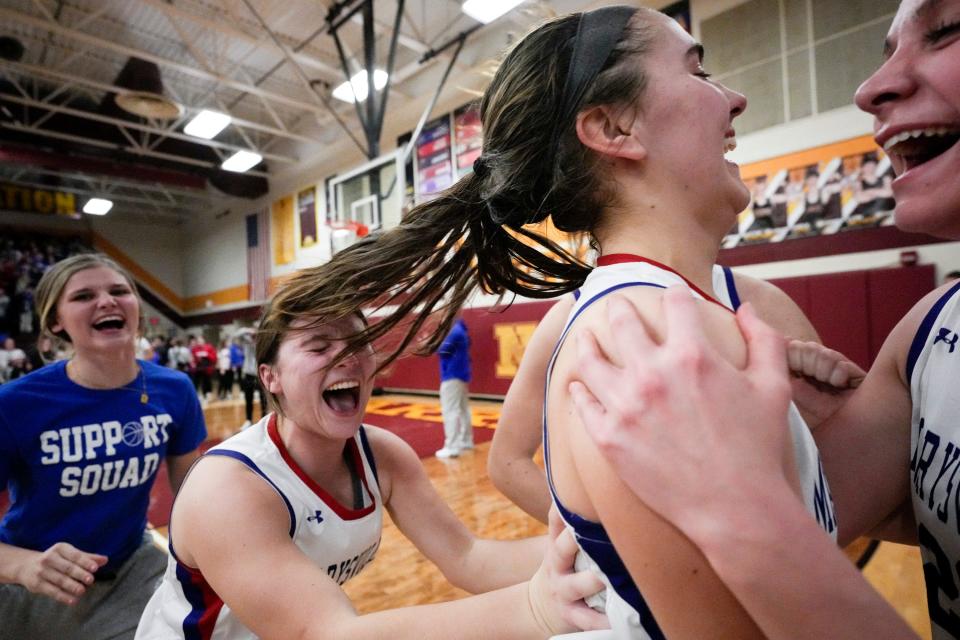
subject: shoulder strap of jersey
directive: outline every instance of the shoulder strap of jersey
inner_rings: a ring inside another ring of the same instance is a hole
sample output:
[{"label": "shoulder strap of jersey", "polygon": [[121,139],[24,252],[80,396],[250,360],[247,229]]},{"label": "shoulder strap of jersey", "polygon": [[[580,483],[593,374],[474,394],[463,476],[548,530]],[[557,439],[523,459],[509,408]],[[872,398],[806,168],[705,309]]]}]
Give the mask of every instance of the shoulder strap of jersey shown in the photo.
[{"label": "shoulder strap of jersey", "polygon": [[927,313],[920,325],[914,338],[910,348],[906,365],[906,377],[908,385],[912,385],[912,376],[917,362],[927,341],[927,339],[933,327],[943,308],[952,296],[956,294],[960,289],[960,281],[953,286],[937,300]]}]

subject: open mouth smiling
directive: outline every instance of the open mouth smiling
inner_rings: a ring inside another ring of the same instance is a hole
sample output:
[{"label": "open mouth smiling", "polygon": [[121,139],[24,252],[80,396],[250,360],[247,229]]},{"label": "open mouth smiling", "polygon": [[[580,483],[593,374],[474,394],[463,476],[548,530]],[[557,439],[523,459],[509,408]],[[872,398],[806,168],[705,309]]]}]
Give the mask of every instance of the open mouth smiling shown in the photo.
[{"label": "open mouth smiling", "polygon": [[125,327],[126,323],[123,317],[119,315],[111,315],[100,319],[93,323],[92,327],[97,331],[119,330]]},{"label": "open mouth smiling", "polygon": [[955,146],[960,140],[960,126],[938,126],[904,130],[883,141],[882,146],[885,152],[889,154],[895,166],[899,169],[898,173],[902,174],[933,160]]},{"label": "open mouth smiling", "polygon": [[355,413],[359,407],[360,395],[360,384],[359,380],[344,380],[333,384],[326,388],[322,393],[323,400],[335,413],[343,415],[351,415]]}]

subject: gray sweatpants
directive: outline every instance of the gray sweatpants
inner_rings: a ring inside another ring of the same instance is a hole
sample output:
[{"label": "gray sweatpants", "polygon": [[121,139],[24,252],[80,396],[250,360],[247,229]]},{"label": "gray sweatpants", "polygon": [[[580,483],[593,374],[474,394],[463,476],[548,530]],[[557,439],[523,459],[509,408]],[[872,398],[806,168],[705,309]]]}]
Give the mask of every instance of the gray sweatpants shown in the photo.
[{"label": "gray sweatpants", "polygon": [[0,584],[0,640],[125,640],[133,638],[143,610],[165,572],[167,561],[166,553],[158,547],[146,536],[143,545],[122,565],[114,579],[96,581],[72,608],[50,598],[32,593],[20,585]]},{"label": "gray sweatpants", "polygon": [[450,449],[461,449],[473,446],[473,433],[467,383],[458,379],[442,380],[439,391],[445,436],[444,447]]}]

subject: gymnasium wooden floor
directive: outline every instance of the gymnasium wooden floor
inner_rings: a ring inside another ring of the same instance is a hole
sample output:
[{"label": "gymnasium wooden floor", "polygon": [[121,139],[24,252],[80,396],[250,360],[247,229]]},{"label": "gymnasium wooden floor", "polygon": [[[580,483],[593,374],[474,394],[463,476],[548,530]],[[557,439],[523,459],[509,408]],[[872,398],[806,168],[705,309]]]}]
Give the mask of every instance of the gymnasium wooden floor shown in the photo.
[{"label": "gymnasium wooden floor", "polygon": [[[479,536],[503,539],[520,538],[545,533],[545,526],[526,515],[495,489],[487,474],[486,463],[490,443],[482,443],[474,450],[457,459],[442,460],[432,457],[423,459],[424,467],[437,490],[465,524]],[[463,591],[450,586],[435,567],[403,536],[385,513],[385,525],[380,549],[374,562],[344,587],[360,613],[396,607],[447,600],[467,595]],[[923,639],[930,640],[931,633],[926,611],[924,582],[917,548],[883,542],[864,570],[865,577],[900,613]],[[244,420],[242,400],[212,402],[205,410],[210,437],[225,438],[235,432]],[[498,410],[498,402],[477,401],[472,403],[477,409]],[[389,396],[396,399],[421,403],[437,401],[421,397]],[[856,556],[859,552],[852,549],[848,555]],[[255,407],[255,419],[260,410]]]}]

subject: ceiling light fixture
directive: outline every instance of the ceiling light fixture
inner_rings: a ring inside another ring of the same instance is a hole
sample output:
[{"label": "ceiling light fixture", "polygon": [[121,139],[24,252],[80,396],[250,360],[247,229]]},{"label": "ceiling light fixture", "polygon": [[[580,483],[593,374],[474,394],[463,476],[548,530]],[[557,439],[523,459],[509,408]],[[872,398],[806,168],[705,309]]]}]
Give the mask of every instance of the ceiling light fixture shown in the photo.
[{"label": "ceiling light fixture", "polygon": [[184,133],[196,137],[209,140],[218,135],[232,120],[230,116],[222,113],[204,109],[197,114],[184,128]]},{"label": "ceiling light fixture", "polygon": [[[334,89],[332,93],[333,97],[348,103],[354,103],[354,95],[358,101],[362,102],[367,99],[368,91],[368,86],[367,71],[364,69],[352,76],[349,82],[344,82]],[[375,91],[381,91],[386,85],[388,77],[387,72],[379,69],[375,69],[373,75]]]},{"label": "ceiling light fixture", "polygon": [[221,168],[227,171],[240,173],[245,172],[260,163],[263,159],[261,155],[254,152],[243,150],[239,150],[223,162]]},{"label": "ceiling light fixture", "polygon": [[90,198],[85,204],[83,208],[83,212],[92,215],[104,215],[108,213],[113,206],[113,202],[111,200],[99,198]]},{"label": "ceiling light fixture", "polygon": [[472,18],[482,23],[487,24],[497,19],[520,4],[524,0],[466,0],[462,6],[462,11]]},{"label": "ceiling light fixture", "polygon": [[183,113],[183,107],[165,95],[160,70],[157,64],[137,58],[130,57],[114,82],[121,89],[115,96],[116,105],[127,112],[147,119],[170,120],[178,118]]}]

